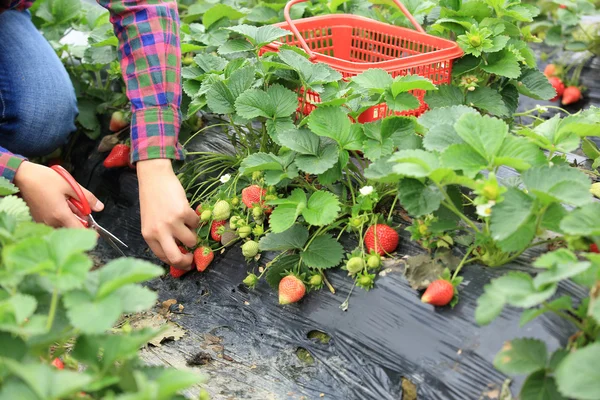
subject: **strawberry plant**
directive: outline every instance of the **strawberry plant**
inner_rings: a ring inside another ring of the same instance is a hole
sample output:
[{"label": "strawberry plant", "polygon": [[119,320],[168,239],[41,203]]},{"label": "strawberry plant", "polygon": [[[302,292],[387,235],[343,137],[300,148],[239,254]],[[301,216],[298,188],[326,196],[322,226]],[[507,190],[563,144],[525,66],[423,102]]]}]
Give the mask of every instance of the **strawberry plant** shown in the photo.
[{"label": "strawberry plant", "polygon": [[17,189],[2,178],[0,184],[0,218],[0,246],[2,253],[0,268],[0,398],[13,399],[137,398],[180,399],[179,391],[203,380],[195,373],[148,366],[142,363],[137,354],[138,350],[158,333],[152,329],[133,330],[127,323],[119,328],[113,328],[123,314],[143,311],[153,306],[157,298],[156,294],[139,284],[164,273],[162,268],[143,261],[125,258],[116,260],[92,271],[93,262],[85,253],[95,247],[97,236],[93,230],[75,229],[53,229],[45,225],[32,223],[26,203],[14,195]]}]

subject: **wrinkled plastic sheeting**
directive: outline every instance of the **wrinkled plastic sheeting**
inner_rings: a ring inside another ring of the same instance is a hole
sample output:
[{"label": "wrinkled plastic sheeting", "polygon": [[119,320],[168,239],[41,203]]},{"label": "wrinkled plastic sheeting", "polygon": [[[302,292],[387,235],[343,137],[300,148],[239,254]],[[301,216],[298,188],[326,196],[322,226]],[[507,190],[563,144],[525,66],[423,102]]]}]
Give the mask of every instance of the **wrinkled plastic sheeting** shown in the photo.
[{"label": "wrinkled plastic sheeting", "polygon": [[[507,378],[493,367],[493,360],[505,341],[520,337],[540,338],[547,343],[550,351],[565,343],[574,331],[571,325],[551,315],[544,315],[523,327],[519,328],[520,310],[508,308],[490,326],[480,327],[473,321],[476,301],[489,281],[512,269],[521,269],[531,261],[527,257],[504,268],[493,269],[471,264],[464,269],[464,281],[460,288],[460,302],[454,309],[433,307],[420,302],[419,293],[409,287],[401,272],[400,256],[424,253],[415,243],[410,241],[408,232],[402,229],[398,258],[376,281],[375,288],[368,292],[356,287],[350,298],[348,311],[339,308],[353,286],[351,281],[340,268],[326,273],[337,292],[333,294],[326,289],[310,293],[298,304],[278,306],[277,293],[262,281],[255,290],[249,290],[241,283],[247,272],[258,265],[247,266],[239,246],[228,249],[203,273],[191,273],[178,281],[167,275],[152,281],[149,286],[158,292],[160,300],[175,298],[185,307],[177,322],[190,332],[200,335],[207,333],[221,337],[225,348],[245,365],[254,365],[263,377],[253,384],[267,388],[278,399],[290,399],[290,391],[309,399],[341,399],[408,400],[402,394],[402,379],[406,378],[416,385],[419,399],[434,400],[453,400],[497,398],[499,388]],[[97,216],[97,221],[130,245],[129,255],[156,261],[140,235],[139,205],[135,172],[127,170],[106,170],[100,165],[104,156],[93,152],[77,170],[77,177],[105,203],[105,210]],[[218,385],[223,398],[265,399],[246,392],[229,392],[227,381],[216,373],[208,385]],[[217,148],[226,141],[215,131],[195,139],[194,149]],[[299,368],[295,353],[298,348],[306,349],[316,361],[310,367]],[[562,285],[557,296],[567,294],[581,299],[585,292],[574,284]],[[104,262],[116,256],[113,250],[101,242],[95,254]],[[314,329],[326,333],[332,339],[326,344],[307,337]],[[510,387],[515,394],[522,383],[522,378],[517,378]],[[346,248],[351,249],[354,244],[346,242]]]}]

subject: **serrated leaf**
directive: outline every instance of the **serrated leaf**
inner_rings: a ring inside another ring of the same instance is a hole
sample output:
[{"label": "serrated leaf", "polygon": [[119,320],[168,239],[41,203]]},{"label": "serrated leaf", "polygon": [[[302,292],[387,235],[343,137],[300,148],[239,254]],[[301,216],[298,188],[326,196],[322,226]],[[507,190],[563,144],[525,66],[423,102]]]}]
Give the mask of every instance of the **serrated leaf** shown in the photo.
[{"label": "serrated leaf", "polygon": [[594,202],[595,203],[588,204],[572,211],[565,216],[560,223],[560,228],[564,233],[569,235],[592,236],[600,235],[600,203]]},{"label": "serrated leaf", "polygon": [[524,172],[522,176],[523,182],[529,191],[536,196],[543,202],[547,204],[554,202],[560,202],[576,206],[582,206],[592,201],[592,196],[589,190],[591,182],[588,176],[583,172],[577,169],[567,166],[545,166],[531,168]]},{"label": "serrated leaf", "polygon": [[546,76],[536,69],[524,69],[516,85],[518,91],[527,96],[539,100],[548,100],[556,96],[556,91],[549,82]]},{"label": "serrated leaf", "polygon": [[492,285],[485,285],[485,291],[477,300],[477,306],[475,312],[475,320],[480,325],[487,325],[493,321],[502,311],[505,305],[505,299],[503,295],[499,293],[495,293],[492,288]]},{"label": "serrated leaf", "polygon": [[269,224],[272,232],[276,233],[283,232],[290,228],[295,222],[298,217],[306,207],[307,203],[306,194],[300,189],[298,188],[293,190],[290,196],[285,199],[279,199],[276,201],[271,201],[267,204],[279,204],[272,213],[269,219]]},{"label": "serrated leaf", "polygon": [[238,114],[244,118],[251,119],[258,117],[275,118],[287,117],[295,111],[297,107],[297,95],[288,89],[280,85],[276,84],[269,87],[266,92],[259,89],[249,89],[242,93],[235,101],[235,106]]},{"label": "serrated leaf", "polygon": [[532,219],[534,208],[534,202],[532,198],[523,192],[517,189],[509,188],[504,196],[504,200],[492,208],[490,229],[494,240],[501,241],[517,234],[520,237],[514,240],[523,242],[524,247],[528,245],[533,238],[531,230],[535,231],[535,219]]},{"label": "serrated leaf", "polygon": [[96,110],[97,108],[97,103],[91,100],[83,99],[78,99],[77,105],[79,113],[77,116],[77,121],[86,129],[92,131],[99,127],[99,123]]},{"label": "serrated leaf", "polygon": [[512,375],[529,374],[545,368],[548,356],[545,343],[540,340],[534,339],[516,339],[506,343],[500,352],[496,356],[494,360],[494,365],[497,369],[506,374]]},{"label": "serrated leaf", "polygon": [[545,371],[540,370],[530,374],[524,382],[519,396],[520,400],[566,400],[558,391],[555,380],[552,376],[546,375]]},{"label": "serrated leaf", "polygon": [[391,85],[391,92],[394,97],[396,97],[401,93],[407,92],[413,90],[437,90],[436,86],[428,79],[418,75],[405,75],[396,77]]},{"label": "serrated leaf", "polygon": [[424,100],[428,105],[432,109],[442,107],[449,107],[464,104],[464,97],[463,93],[460,88],[452,85],[439,85],[437,91],[430,91],[425,94]]},{"label": "serrated leaf", "polygon": [[273,154],[272,153],[260,153],[255,153],[250,155],[243,160],[240,166],[240,173],[243,175],[247,175],[251,174],[256,171],[267,171],[271,170],[276,171],[284,171],[283,160]]},{"label": "serrated leaf", "polygon": [[203,24],[207,30],[217,21],[222,18],[227,18],[232,20],[236,20],[241,18],[247,15],[237,9],[225,4],[216,4],[206,11],[202,19]]},{"label": "serrated leaf", "polygon": [[505,104],[501,95],[498,91],[489,87],[483,86],[477,88],[473,91],[468,91],[466,97],[466,103],[472,106],[487,112],[493,115],[502,117],[509,115],[509,111]]},{"label": "serrated leaf", "polygon": [[462,170],[467,177],[474,178],[481,170],[486,169],[488,161],[473,148],[467,144],[463,143],[464,144],[455,144],[451,145],[445,149],[441,156],[441,162],[443,166],[456,170]]},{"label": "serrated leaf", "polygon": [[36,298],[30,295],[19,293],[17,293],[5,300],[5,304],[10,304],[12,307],[12,312],[15,318],[15,322],[19,325],[26,321],[34,312],[36,309],[38,304]]},{"label": "serrated leaf", "polygon": [[298,168],[303,171],[310,174],[321,174],[333,167],[338,162],[339,156],[339,150],[337,146],[333,144],[328,144],[321,147],[316,155],[301,154],[297,155],[295,161]]},{"label": "serrated leaf", "polygon": [[507,136],[504,141],[494,160],[493,164],[497,166],[504,165],[515,169],[518,171],[522,171],[534,166],[540,166],[546,164],[546,159],[543,153],[538,146],[524,138],[522,138],[511,136]]},{"label": "serrated leaf", "polygon": [[539,273],[534,279],[534,286],[539,289],[550,283],[556,283],[562,280],[567,279],[587,271],[592,265],[590,262],[583,261],[581,262],[577,262],[565,264],[563,263],[558,263],[554,265],[546,271]]},{"label": "serrated leaf", "polygon": [[14,218],[16,221],[23,222],[31,221],[32,219],[29,208],[23,199],[19,197],[12,195],[11,195],[0,198],[0,213],[4,213]]},{"label": "serrated leaf", "polygon": [[336,219],[340,210],[340,204],[338,198],[332,193],[320,190],[313,193],[309,199],[306,208],[302,210],[302,215],[307,223],[314,226],[321,226],[330,224]]},{"label": "serrated leaf", "polygon": [[287,49],[282,49],[278,54],[280,59],[298,73],[302,82],[310,87],[315,85],[342,80],[342,75],[327,65],[322,63],[312,63],[303,55],[293,50]]},{"label": "serrated leaf", "polygon": [[96,301],[79,301],[68,307],[67,314],[72,325],[84,333],[93,334],[99,334],[103,333],[112,327],[116,323],[122,312],[122,307],[120,298],[115,296],[109,296]]},{"label": "serrated leaf", "polygon": [[50,2],[53,19],[56,25],[61,25],[67,23],[71,20],[79,16],[82,7],[82,3],[78,0],[54,0]]},{"label": "serrated leaf", "polygon": [[394,97],[390,92],[386,92],[384,98],[385,102],[392,111],[401,112],[418,108],[420,105],[420,100],[410,93],[401,93]]},{"label": "serrated leaf", "polygon": [[19,189],[7,179],[3,177],[0,177],[0,196],[4,196],[11,195],[15,194],[19,192]]},{"label": "serrated leaf", "polygon": [[259,247],[261,251],[284,251],[296,249],[302,249],[308,239],[309,233],[305,226],[294,224],[292,227],[285,231],[280,233],[269,233],[259,241]]},{"label": "serrated leaf", "polygon": [[136,313],[150,309],[156,302],[157,298],[157,294],[151,290],[140,285],[130,284],[122,287],[115,292],[115,296],[120,297],[123,312],[130,313]]},{"label": "serrated leaf", "polygon": [[316,135],[330,138],[336,141],[342,149],[351,150],[360,150],[365,137],[363,132],[359,125],[351,123],[346,112],[341,107],[328,106],[318,108],[311,113],[308,120],[308,126]]},{"label": "serrated leaf", "polygon": [[279,135],[278,138],[282,145],[300,154],[315,155],[319,154],[320,144],[320,138],[308,129],[292,129],[294,130],[289,130]]},{"label": "serrated leaf", "polygon": [[364,176],[368,179],[388,183],[394,183],[398,181],[401,177],[393,171],[393,166],[396,164],[386,158],[381,158],[372,163],[366,168],[364,172]]},{"label": "serrated leaf", "polygon": [[215,73],[222,72],[228,64],[228,60],[224,58],[208,53],[202,53],[195,56],[194,60],[200,70],[204,73],[208,73],[215,72]]},{"label": "serrated leaf", "polygon": [[343,255],[343,249],[342,245],[330,235],[321,235],[314,238],[306,250],[301,253],[302,261],[308,266],[313,268],[324,269],[331,268],[337,265],[341,262]]},{"label": "serrated leaf", "polygon": [[248,40],[236,39],[238,40],[230,40],[221,45],[217,50],[220,55],[227,55],[234,54],[251,51],[255,48]]},{"label": "serrated leaf", "polygon": [[529,274],[522,272],[510,272],[499,278],[492,280],[490,289],[497,292],[498,294],[503,295],[507,304],[517,307],[526,308],[530,308],[540,304],[552,296],[556,291],[558,285],[549,285],[543,289],[536,289],[533,284],[533,279]]},{"label": "serrated leaf", "polygon": [[393,172],[399,175],[414,178],[423,178],[428,176],[432,172],[439,167],[439,160],[434,154],[421,150],[402,150],[392,155],[390,161],[394,163],[393,168]]},{"label": "serrated leaf", "polygon": [[365,89],[374,90],[382,92],[393,83],[393,79],[388,72],[382,69],[369,69],[364,72],[360,74],[353,77],[352,80],[355,83],[360,87]]},{"label": "serrated leaf", "polygon": [[400,180],[398,188],[398,194],[400,202],[404,209],[411,215],[416,217],[432,213],[438,209],[443,199],[443,195],[435,185],[427,185],[416,179],[407,179],[409,178]]},{"label": "serrated leaf", "polygon": [[244,36],[254,44],[258,48],[262,47],[274,41],[290,34],[290,32],[281,28],[271,25],[259,27],[243,24],[228,28],[228,29]]},{"label": "serrated leaf", "polygon": [[508,133],[508,127],[504,121],[487,116],[483,116],[476,114],[466,113],[459,118],[454,127],[458,135],[469,145],[483,157],[490,162],[498,152]]},{"label": "serrated leaf", "polygon": [[504,51],[493,53],[488,55],[487,64],[483,63],[480,66],[481,69],[491,74],[494,74],[512,79],[516,79],[520,77],[521,71],[518,59],[512,51],[504,50]]},{"label": "serrated leaf", "polygon": [[560,392],[564,395],[571,398],[586,400],[598,400],[600,397],[600,369],[596,367],[600,356],[600,343],[594,343],[572,352],[564,358],[556,370],[555,377]]},{"label": "serrated leaf", "polygon": [[286,271],[293,271],[297,266],[300,260],[300,256],[297,254],[293,254],[291,255],[285,255],[271,263],[268,267],[265,274],[265,278],[267,282],[273,289],[277,290],[280,281],[284,276]]},{"label": "serrated leaf", "polygon": [[144,261],[131,258],[121,258],[116,260],[112,261],[105,265],[100,269],[93,272],[97,277],[99,286],[96,295],[98,299],[105,297],[119,288],[128,284],[135,283],[140,283],[159,276],[163,274],[163,269],[149,262]]}]

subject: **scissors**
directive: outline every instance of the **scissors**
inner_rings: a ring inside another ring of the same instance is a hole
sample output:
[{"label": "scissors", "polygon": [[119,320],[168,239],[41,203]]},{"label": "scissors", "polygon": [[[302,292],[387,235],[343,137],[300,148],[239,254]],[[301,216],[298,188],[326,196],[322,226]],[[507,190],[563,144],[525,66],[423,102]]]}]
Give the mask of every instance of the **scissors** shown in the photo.
[{"label": "scissors", "polygon": [[76,194],[77,198],[71,197],[67,200],[80,214],[76,216],[84,227],[93,229],[105,240],[109,243],[109,245],[124,257],[125,255],[121,248],[117,246],[117,243],[126,248],[128,248],[128,246],[114,235],[97,223],[91,214],[92,212],[91,208],[80,186],[68,171],[58,164],[50,167],[66,180]]}]

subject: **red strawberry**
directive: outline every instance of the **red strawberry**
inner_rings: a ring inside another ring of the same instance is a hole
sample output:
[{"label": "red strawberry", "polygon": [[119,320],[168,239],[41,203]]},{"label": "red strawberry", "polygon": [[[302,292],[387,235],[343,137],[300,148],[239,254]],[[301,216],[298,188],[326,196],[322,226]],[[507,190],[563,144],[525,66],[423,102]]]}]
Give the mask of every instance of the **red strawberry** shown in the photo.
[{"label": "red strawberry", "polygon": [[589,251],[595,253],[600,253],[600,250],[597,244],[593,243],[591,245],[590,243]]},{"label": "red strawberry", "polygon": [[57,165],[61,165],[62,164],[62,160],[59,158],[54,158],[50,160],[49,160],[47,164],[50,167]]},{"label": "red strawberry", "polygon": [[196,214],[199,216],[201,215],[202,211],[202,205],[200,204],[198,204],[195,210]]},{"label": "red strawberry", "polygon": [[566,88],[565,87],[564,92],[562,98],[562,105],[567,105],[572,104],[578,102],[581,98],[582,97],[581,92],[579,88],[575,86],[570,86]]},{"label": "red strawberry", "polygon": [[555,90],[556,92],[556,96],[549,101],[555,101],[559,99],[563,94],[565,88],[564,84],[560,78],[556,77],[551,77],[550,76],[549,81]]},{"label": "red strawberry", "polygon": [[115,132],[122,130],[124,128],[129,125],[129,123],[125,118],[123,112],[119,111],[115,111],[111,116],[111,118],[109,126],[110,131]]},{"label": "red strawberry", "polygon": [[198,271],[203,272],[210,264],[214,258],[214,254],[211,248],[206,246],[202,246],[197,248],[194,252],[194,262]]},{"label": "red strawberry", "polygon": [[306,288],[303,282],[297,277],[293,275],[288,275],[281,279],[279,286],[279,303],[283,305],[297,302],[302,299],[306,292]]},{"label": "red strawberry", "polygon": [[567,6],[563,4],[561,4],[560,3],[559,8],[563,9],[567,9]]},{"label": "red strawberry", "polygon": [[385,255],[386,253],[390,253],[394,251],[398,245],[399,239],[398,233],[392,228],[384,224],[377,224],[375,225],[371,225],[367,230],[364,238],[365,246],[369,252],[374,251],[380,255]]},{"label": "red strawberry", "polygon": [[545,67],[544,71],[544,75],[549,78],[556,76],[557,72],[557,69],[555,65],[553,64],[549,64]]},{"label": "red strawberry", "polygon": [[229,221],[226,220],[222,221],[213,221],[211,226],[210,233],[211,238],[215,241],[220,242],[221,240],[221,235],[218,231],[221,226],[225,225],[225,224]]},{"label": "red strawberry", "polygon": [[264,201],[264,197],[268,191],[265,189],[263,189],[256,185],[252,185],[243,189],[241,193],[242,197],[242,201],[246,206],[246,207],[250,209],[256,204],[262,205]]},{"label": "red strawberry", "polygon": [[124,167],[129,165],[130,147],[125,144],[117,144],[111,151],[102,164],[107,168],[111,168]]},{"label": "red strawberry", "polygon": [[[179,278],[185,274],[190,271],[180,269],[173,266],[170,266],[170,275],[175,278]],[[188,254],[188,251],[182,246],[178,246],[178,247],[182,254]]]},{"label": "red strawberry", "polygon": [[63,361],[58,358],[55,358],[52,362],[51,364],[55,367],[60,370],[62,370],[64,369],[64,365]]},{"label": "red strawberry", "polygon": [[453,285],[448,280],[438,279],[430,284],[423,295],[421,299],[422,302],[434,305],[435,306],[444,306],[451,302],[451,301],[454,296],[454,289]]}]

